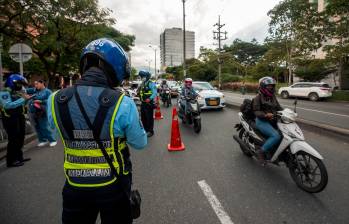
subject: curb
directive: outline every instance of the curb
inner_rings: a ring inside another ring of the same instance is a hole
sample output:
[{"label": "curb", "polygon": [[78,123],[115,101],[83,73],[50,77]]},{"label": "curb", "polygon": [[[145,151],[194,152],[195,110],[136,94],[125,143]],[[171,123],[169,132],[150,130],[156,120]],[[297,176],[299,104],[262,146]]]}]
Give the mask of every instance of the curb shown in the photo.
[{"label": "curb", "polygon": [[[25,136],[24,145],[25,145],[31,142],[37,138],[36,134],[32,133],[34,134],[30,134]],[[7,144],[3,144],[5,145],[0,146],[0,160],[4,159],[6,157],[6,153],[5,152],[7,149]]]},{"label": "curb", "polygon": [[[300,119],[302,118],[297,118],[297,122],[305,125],[313,127],[322,129],[329,132],[334,133],[345,136],[349,136],[349,130],[347,129],[342,128],[328,125],[312,121],[308,120]],[[240,105],[228,102],[226,102],[226,106],[229,108],[234,109],[240,109]]]}]

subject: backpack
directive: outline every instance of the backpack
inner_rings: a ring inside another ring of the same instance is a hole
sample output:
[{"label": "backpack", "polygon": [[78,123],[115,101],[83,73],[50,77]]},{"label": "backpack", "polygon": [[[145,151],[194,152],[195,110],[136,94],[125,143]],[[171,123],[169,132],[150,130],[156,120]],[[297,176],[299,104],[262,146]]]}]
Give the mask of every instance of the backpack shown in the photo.
[{"label": "backpack", "polygon": [[240,112],[242,112],[242,113],[247,120],[253,120],[255,119],[255,115],[253,109],[253,100],[249,99],[244,99],[244,100],[240,107]]}]

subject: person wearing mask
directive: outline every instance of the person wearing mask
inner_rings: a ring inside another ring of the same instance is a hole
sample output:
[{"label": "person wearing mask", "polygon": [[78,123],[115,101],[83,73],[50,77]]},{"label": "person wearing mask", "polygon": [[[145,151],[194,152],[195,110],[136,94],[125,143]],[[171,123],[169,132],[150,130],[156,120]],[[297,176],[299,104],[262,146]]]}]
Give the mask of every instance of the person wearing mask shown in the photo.
[{"label": "person wearing mask", "polygon": [[142,80],[142,83],[140,88],[141,106],[141,119],[145,129],[147,133],[147,136],[150,137],[154,135],[154,116],[155,98],[157,95],[157,91],[156,84],[152,81],[150,80],[151,74],[147,71],[140,71],[139,74]]},{"label": "person wearing mask", "polygon": [[29,102],[29,110],[30,116],[35,128],[37,135],[39,143],[38,142],[38,147],[42,147],[47,145],[49,143],[49,147],[53,147],[57,145],[57,142],[53,132],[49,127],[47,117],[47,101],[49,97],[52,93],[45,85],[45,80],[35,81],[35,89],[33,88],[27,90],[27,93],[32,94],[32,96]]},{"label": "person wearing mask", "polygon": [[267,139],[263,145],[258,151],[258,158],[263,165],[265,162],[265,155],[271,151],[281,140],[281,136],[277,130],[276,121],[276,112],[284,109],[280,105],[275,95],[275,88],[276,82],[273,78],[269,77],[264,77],[259,80],[259,91],[257,95],[253,101],[253,110],[255,114],[256,118],[256,127],[261,133],[267,137]]},{"label": "person wearing mask", "polygon": [[185,114],[187,114],[187,99],[196,99],[198,96],[198,94],[194,89],[192,85],[193,81],[191,78],[186,78],[184,82],[184,87],[182,88],[180,97],[181,99],[181,105],[184,110]]},{"label": "person wearing mask", "polygon": [[[147,143],[146,134],[139,120],[137,108],[133,100],[126,96],[119,90],[115,88],[121,84],[123,80],[128,78],[130,74],[130,69],[127,55],[120,45],[113,40],[104,38],[91,41],[82,51],[80,62],[80,72],[83,76],[73,86],[58,91],[52,94],[48,101],[48,119],[51,126],[56,126],[61,136],[64,147],[64,168],[66,180],[63,190],[63,205],[62,222],[66,224],[87,223],[95,223],[98,213],[100,214],[101,222],[105,224],[120,223],[127,224],[132,222],[131,206],[129,196],[131,191],[132,175],[132,167],[128,145],[135,149],[143,149]],[[104,156],[103,151],[110,157],[109,162]]]},{"label": "person wearing mask", "polygon": [[24,162],[29,161],[31,158],[23,158],[23,154],[22,149],[24,144],[25,134],[25,105],[27,100],[31,97],[24,92],[24,86],[27,85],[27,81],[22,75],[18,74],[11,74],[7,79],[5,83],[5,89],[0,92],[0,101],[1,111],[3,126],[8,136],[7,152],[6,159],[7,167],[16,167],[24,165]]}]

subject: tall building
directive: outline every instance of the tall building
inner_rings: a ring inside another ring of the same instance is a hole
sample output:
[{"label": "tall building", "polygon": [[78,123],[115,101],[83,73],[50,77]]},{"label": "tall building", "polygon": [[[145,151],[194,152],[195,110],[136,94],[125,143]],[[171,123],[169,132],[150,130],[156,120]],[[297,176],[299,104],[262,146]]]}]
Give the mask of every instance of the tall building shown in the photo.
[{"label": "tall building", "polygon": [[[161,65],[161,69],[164,70],[170,66],[180,66],[183,62],[183,30],[180,28],[174,28],[168,29],[167,27],[160,36],[160,49]],[[186,59],[195,58],[195,33],[191,31],[186,31]]]}]

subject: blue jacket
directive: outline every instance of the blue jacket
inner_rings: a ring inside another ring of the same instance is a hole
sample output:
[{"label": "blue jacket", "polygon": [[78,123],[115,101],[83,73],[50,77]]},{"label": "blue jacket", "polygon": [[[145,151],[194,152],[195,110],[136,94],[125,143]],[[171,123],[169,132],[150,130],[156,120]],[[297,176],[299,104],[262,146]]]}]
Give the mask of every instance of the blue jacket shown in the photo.
[{"label": "blue jacket", "polygon": [[[130,97],[124,96],[124,97],[120,104],[113,127],[114,135],[116,137],[126,137],[128,144],[132,147],[136,149],[140,149],[144,148],[147,144],[147,137],[142,125],[139,119],[138,111],[134,102]],[[78,88],[79,93],[84,92],[89,94],[98,95],[100,94],[100,87],[107,87],[107,81],[103,73],[100,69],[94,68],[90,68],[84,75],[82,79]],[[52,115],[52,95],[48,98],[47,107],[47,112],[49,124],[52,128],[55,127],[54,121]],[[82,84],[90,82],[95,83],[95,86],[86,86]],[[89,108],[85,108],[87,114],[90,114]]]},{"label": "blue jacket", "polygon": [[45,109],[47,105],[47,101],[49,97],[52,93],[52,91],[47,88],[46,88],[42,90],[38,90],[34,88],[31,88],[26,90],[26,91],[28,94],[32,94],[33,96],[29,101],[29,112],[31,113],[35,113],[34,100],[40,100],[41,102],[41,104]]},{"label": "blue jacket", "polygon": [[3,109],[7,110],[10,109],[14,109],[19,107],[25,105],[25,99],[21,97],[17,97],[19,98],[15,100],[12,99],[10,90],[3,90],[5,91],[0,91],[0,105]]}]

